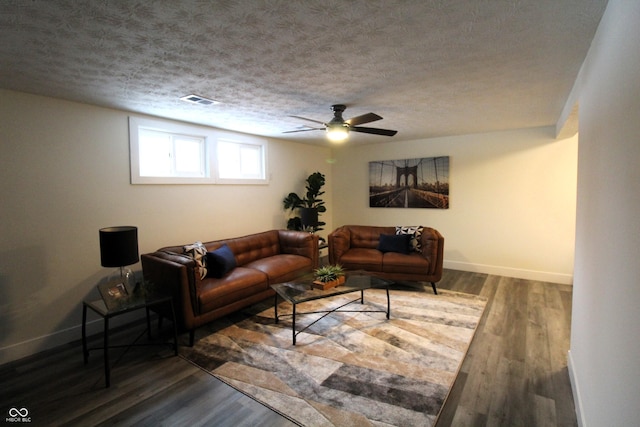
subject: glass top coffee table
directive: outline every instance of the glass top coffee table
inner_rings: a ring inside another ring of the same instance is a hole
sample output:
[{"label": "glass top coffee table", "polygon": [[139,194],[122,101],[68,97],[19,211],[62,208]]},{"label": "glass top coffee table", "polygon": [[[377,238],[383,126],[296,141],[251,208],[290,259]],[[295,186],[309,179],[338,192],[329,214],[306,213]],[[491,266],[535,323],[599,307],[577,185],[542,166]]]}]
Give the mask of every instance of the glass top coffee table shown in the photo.
[{"label": "glass top coffee table", "polygon": [[[344,312],[377,312],[386,313],[386,318],[390,319],[390,308],[389,285],[393,283],[362,271],[354,271],[346,273],[346,280],[344,284],[325,290],[313,288],[312,283],[314,279],[313,273],[292,281],[271,285],[272,289],[276,292],[275,297],[274,311],[275,323],[278,323],[281,317],[292,317],[292,329],[293,345],[296,345],[296,336],[326,316],[337,311]],[[296,308],[297,304],[327,298],[360,291],[360,297],[329,310],[297,313]],[[364,303],[364,291],[373,288],[386,289],[387,305],[387,310],[345,310],[341,308],[358,301],[362,304]],[[303,314],[321,314],[325,314],[305,327],[296,332],[296,316]],[[292,314],[278,314],[278,296],[289,302],[293,305]]]}]

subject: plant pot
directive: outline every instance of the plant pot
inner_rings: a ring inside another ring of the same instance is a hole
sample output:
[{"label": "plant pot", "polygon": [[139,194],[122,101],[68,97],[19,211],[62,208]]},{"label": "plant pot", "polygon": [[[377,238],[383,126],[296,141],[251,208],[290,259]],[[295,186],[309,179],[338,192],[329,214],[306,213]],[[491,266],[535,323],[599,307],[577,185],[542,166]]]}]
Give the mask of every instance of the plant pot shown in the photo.
[{"label": "plant pot", "polygon": [[320,289],[324,290],[332,288],[340,285],[345,283],[346,279],[346,277],[345,276],[341,276],[337,279],[332,281],[326,282],[322,282],[318,280],[314,281],[312,285],[314,289]]},{"label": "plant pot", "polygon": [[300,208],[301,222],[304,227],[311,227],[315,228],[318,224],[318,212],[317,208]]}]

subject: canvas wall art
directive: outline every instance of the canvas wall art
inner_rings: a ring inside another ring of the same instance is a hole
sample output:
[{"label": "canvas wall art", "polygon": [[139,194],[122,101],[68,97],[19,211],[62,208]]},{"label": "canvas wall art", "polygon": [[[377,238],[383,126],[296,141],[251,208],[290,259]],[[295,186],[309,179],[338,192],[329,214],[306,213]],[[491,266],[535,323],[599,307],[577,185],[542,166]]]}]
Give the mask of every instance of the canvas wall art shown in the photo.
[{"label": "canvas wall art", "polygon": [[449,156],[398,160],[375,161],[369,162],[369,207],[422,208],[449,209]]}]

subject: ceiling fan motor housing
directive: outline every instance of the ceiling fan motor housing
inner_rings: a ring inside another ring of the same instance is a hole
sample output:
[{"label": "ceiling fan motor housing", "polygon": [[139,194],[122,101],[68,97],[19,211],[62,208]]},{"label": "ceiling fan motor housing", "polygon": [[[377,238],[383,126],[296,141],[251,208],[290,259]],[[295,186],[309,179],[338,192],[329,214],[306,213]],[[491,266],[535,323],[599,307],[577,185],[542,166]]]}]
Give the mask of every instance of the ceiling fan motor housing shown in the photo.
[{"label": "ceiling fan motor housing", "polygon": [[331,105],[331,109],[334,113],[334,118],[326,124],[325,124],[327,136],[331,141],[336,142],[341,142],[347,139],[350,128],[350,124],[346,123],[342,116],[342,112],[346,109],[346,106],[341,104]]},{"label": "ceiling fan motor housing", "polygon": [[345,122],[342,116],[342,112],[344,112],[346,108],[346,106],[341,104],[331,105],[331,109],[334,113],[334,116],[332,120],[327,124],[330,125],[341,125],[345,124]]}]

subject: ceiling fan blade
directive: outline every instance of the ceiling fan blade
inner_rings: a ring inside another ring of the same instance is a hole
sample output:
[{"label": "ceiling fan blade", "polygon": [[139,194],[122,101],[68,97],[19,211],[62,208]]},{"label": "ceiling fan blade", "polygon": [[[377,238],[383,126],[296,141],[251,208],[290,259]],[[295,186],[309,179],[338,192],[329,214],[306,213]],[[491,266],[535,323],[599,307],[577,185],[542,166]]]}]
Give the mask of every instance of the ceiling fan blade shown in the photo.
[{"label": "ceiling fan blade", "polygon": [[320,121],[303,117],[299,116],[288,116],[290,117],[299,119],[309,121],[320,124],[325,125],[325,123]]},{"label": "ceiling fan blade", "polygon": [[351,118],[345,121],[345,122],[351,126],[356,126],[362,124],[368,123],[382,119],[382,117],[374,113],[369,113],[362,115]]},{"label": "ceiling fan blade", "polygon": [[326,130],[323,128],[310,128],[310,127],[306,129],[302,129],[294,130],[281,132],[284,133],[292,133],[309,131],[320,130]]},{"label": "ceiling fan blade", "polygon": [[365,133],[372,134],[387,136],[393,136],[397,134],[396,130],[381,129],[377,128],[361,127],[352,127],[354,126],[350,127],[350,131]]}]

